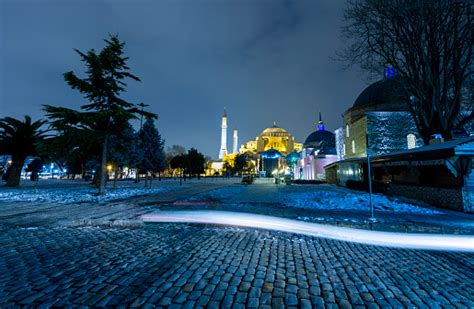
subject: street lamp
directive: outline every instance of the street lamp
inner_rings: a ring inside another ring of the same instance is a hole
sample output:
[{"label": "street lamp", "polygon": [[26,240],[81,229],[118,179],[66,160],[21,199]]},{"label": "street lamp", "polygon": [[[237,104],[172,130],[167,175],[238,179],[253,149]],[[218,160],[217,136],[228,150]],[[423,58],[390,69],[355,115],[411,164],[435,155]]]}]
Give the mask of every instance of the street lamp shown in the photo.
[{"label": "street lamp", "polygon": [[369,219],[370,222],[376,222],[377,220],[374,216],[374,207],[372,199],[372,188],[371,169],[370,155],[369,144],[368,136],[366,133],[366,146],[367,162],[368,168],[367,166],[368,172],[369,194],[369,203],[371,211],[371,216]]}]

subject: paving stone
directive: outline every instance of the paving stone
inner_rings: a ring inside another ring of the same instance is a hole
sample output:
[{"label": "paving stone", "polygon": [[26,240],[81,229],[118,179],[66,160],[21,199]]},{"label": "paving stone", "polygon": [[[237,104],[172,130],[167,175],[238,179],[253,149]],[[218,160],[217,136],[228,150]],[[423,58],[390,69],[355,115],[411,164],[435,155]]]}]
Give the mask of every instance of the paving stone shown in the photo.
[{"label": "paving stone", "polygon": [[350,305],[357,308],[414,307],[452,307],[467,308],[474,307],[473,290],[469,285],[472,281],[472,254],[466,253],[421,251],[368,246],[269,231],[224,227],[171,224],[134,229],[92,227],[57,228],[43,227],[32,229],[5,226],[0,219],[0,307],[49,307],[105,306],[110,307],[152,306],[191,307],[217,306],[228,307],[263,306],[281,307],[346,307]]},{"label": "paving stone", "polygon": [[290,306],[294,306],[298,305],[298,299],[296,295],[295,294],[291,294],[287,293],[285,296],[285,301],[286,305]]},{"label": "paving stone", "polygon": [[310,300],[308,299],[301,299],[300,302],[300,308],[304,309],[308,309],[313,308]]}]

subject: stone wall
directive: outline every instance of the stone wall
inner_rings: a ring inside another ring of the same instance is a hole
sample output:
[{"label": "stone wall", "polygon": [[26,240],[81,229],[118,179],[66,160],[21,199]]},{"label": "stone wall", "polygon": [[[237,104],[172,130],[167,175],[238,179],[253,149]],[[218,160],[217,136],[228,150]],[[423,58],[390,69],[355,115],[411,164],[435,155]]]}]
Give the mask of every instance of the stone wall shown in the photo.
[{"label": "stone wall", "polygon": [[[366,134],[368,138],[370,150],[370,154],[374,156],[397,151],[408,150],[407,135],[413,133],[416,137],[416,147],[423,146],[423,142],[419,134],[412,116],[409,112],[398,112],[392,111],[388,112],[378,111],[374,112],[367,112],[363,115],[355,119],[351,113],[346,113],[344,117],[344,126],[342,130],[343,141],[346,151],[343,159],[349,158],[366,157],[367,146],[366,141]],[[355,152],[352,152],[352,141],[355,141]],[[349,137],[347,133],[346,125],[349,124]]]},{"label": "stone wall", "polygon": [[[347,131],[345,126],[343,127],[343,131],[345,150],[344,159],[353,158],[366,157],[366,145],[367,123],[367,118],[365,116],[356,120],[349,119],[345,119],[345,124],[349,123],[349,136],[347,136]],[[355,144],[355,152],[352,151],[352,140]]]},{"label": "stone wall", "polygon": [[336,144],[337,161],[344,160],[345,158],[343,153],[344,133],[343,128],[339,128],[334,131]]},{"label": "stone wall", "polygon": [[416,143],[416,147],[422,146],[423,142],[419,134],[412,116],[409,112],[368,112],[366,115],[367,119],[368,135],[369,144],[371,155],[379,155],[392,152],[406,150],[408,149],[407,136],[409,134],[414,134],[417,138]]},{"label": "stone wall", "polygon": [[424,202],[437,207],[461,211],[466,211],[463,205],[463,190],[460,188],[454,189],[425,187],[423,186],[415,186],[396,184],[390,184],[385,194],[389,195],[402,196]]}]

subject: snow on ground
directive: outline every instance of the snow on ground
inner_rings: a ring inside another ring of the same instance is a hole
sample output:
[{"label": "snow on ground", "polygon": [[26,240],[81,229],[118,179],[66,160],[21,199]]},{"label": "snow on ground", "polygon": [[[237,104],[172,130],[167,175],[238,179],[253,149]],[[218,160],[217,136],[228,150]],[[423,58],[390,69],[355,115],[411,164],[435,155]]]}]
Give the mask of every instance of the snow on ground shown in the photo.
[{"label": "snow on ground", "polygon": [[[289,192],[281,193],[282,204],[288,207],[292,207],[308,209],[351,210],[365,210],[369,209],[369,194],[365,192],[349,190],[344,188],[327,185],[320,185],[311,187],[307,186],[300,186],[309,188],[306,190],[299,190],[296,192]],[[429,215],[438,214],[442,214],[442,212],[433,209],[417,206],[403,202],[394,197],[390,197],[380,194],[372,194],[372,201],[376,211],[425,214]]]},{"label": "snow on ground", "polygon": [[[369,208],[369,194],[365,192],[351,190],[344,188],[331,185],[293,185],[289,186],[270,184],[254,184],[247,186],[231,186],[213,190],[195,196],[190,199],[194,201],[201,200],[212,202],[217,201],[224,203],[231,203],[243,206],[248,204],[265,203],[270,203],[288,208],[312,209],[323,210],[344,210],[367,211]],[[376,211],[423,214],[429,215],[442,214],[442,212],[429,208],[417,206],[400,200],[395,197],[388,197],[381,194],[373,194],[373,203]]]},{"label": "snow on ground", "polygon": [[158,181],[154,182],[151,189],[145,188],[143,183],[134,184],[131,182],[119,183],[116,189],[111,188],[112,184],[108,184],[106,191],[106,195],[100,196],[96,196],[98,189],[84,182],[75,183],[64,181],[64,183],[57,182],[55,186],[50,184],[36,188],[28,185],[20,188],[0,188],[0,201],[39,202],[70,203],[99,202],[103,202],[124,199],[129,197],[166,192],[177,189],[176,185],[158,186]]}]

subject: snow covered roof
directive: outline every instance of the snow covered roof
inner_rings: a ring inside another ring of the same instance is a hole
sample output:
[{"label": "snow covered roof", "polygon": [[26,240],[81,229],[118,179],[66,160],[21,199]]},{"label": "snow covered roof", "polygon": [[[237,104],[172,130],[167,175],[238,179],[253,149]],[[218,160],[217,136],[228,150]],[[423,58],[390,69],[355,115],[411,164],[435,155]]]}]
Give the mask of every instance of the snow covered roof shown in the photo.
[{"label": "snow covered roof", "polygon": [[420,147],[408,150],[389,153],[374,157],[374,159],[389,159],[398,157],[417,156],[417,157],[421,155],[428,156],[432,156],[441,157],[457,155],[469,155],[474,156],[474,137],[470,137],[466,138],[458,139],[435,144]]}]

